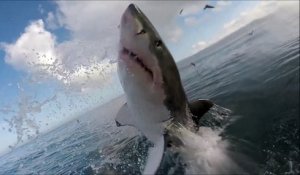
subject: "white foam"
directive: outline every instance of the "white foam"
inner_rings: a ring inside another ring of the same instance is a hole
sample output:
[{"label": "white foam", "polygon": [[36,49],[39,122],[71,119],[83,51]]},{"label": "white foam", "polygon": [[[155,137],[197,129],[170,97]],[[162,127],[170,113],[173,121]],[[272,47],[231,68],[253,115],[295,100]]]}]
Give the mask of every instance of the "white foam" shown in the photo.
[{"label": "white foam", "polygon": [[178,136],[184,144],[184,146],[180,147],[178,151],[180,152],[183,158],[187,165],[186,174],[219,174],[246,173],[226,154],[229,143],[220,136],[220,131],[214,130],[208,127],[200,127],[198,133],[194,133],[190,131],[182,126],[180,126],[177,131]]}]

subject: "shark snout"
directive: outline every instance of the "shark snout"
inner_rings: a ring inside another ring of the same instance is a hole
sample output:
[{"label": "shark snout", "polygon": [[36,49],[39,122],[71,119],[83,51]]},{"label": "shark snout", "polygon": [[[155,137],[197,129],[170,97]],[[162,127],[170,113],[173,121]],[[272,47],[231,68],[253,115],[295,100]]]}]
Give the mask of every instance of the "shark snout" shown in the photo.
[{"label": "shark snout", "polygon": [[130,4],[127,8],[123,14],[122,19],[123,22],[126,23],[127,23],[127,21],[133,18],[142,12],[140,10],[135,4]]},{"label": "shark snout", "polygon": [[133,27],[136,26],[136,19],[139,15],[139,11],[138,6],[137,8],[134,4],[130,4],[124,12],[121,18],[121,20],[120,27],[126,30],[134,30]]},{"label": "shark snout", "polygon": [[131,16],[131,14],[128,8],[127,8],[123,14],[121,19],[121,23],[122,25],[126,25],[128,22]]},{"label": "shark snout", "polygon": [[138,13],[140,10],[136,5],[131,3],[127,8],[126,10],[130,11],[132,13]]}]

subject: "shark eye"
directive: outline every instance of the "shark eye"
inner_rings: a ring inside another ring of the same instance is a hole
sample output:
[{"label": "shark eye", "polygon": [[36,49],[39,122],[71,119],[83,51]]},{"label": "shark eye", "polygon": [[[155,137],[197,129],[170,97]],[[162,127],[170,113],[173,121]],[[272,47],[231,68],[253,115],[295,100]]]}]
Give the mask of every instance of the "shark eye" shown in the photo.
[{"label": "shark eye", "polygon": [[143,29],[141,29],[140,32],[137,33],[137,35],[144,34],[147,32]]},{"label": "shark eye", "polygon": [[160,40],[156,40],[155,42],[155,46],[158,47],[160,47],[162,45],[162,41]]}]

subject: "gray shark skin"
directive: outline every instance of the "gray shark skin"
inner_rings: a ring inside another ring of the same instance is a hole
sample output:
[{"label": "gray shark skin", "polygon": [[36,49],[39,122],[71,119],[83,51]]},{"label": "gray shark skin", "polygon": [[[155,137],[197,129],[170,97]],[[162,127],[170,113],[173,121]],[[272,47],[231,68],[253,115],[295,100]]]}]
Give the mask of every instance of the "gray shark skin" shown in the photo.
[{"label": "gray shark skin", "polygon": [[206,113],[214,104],[207,100],[199,100],[189,103],[183,88],[178,70],[174,59],[154,27],[148,19],[136,5],[130,4],[122,16],[120,27],[120,36],[118,66],[118,73],[121,84],[124,90],[127,102],[122,106],[115,119],[117,126],[122,126],[126,125],[135,127],[143,133],[155,146],[148,151],[147,162],[143,174],[155,174],[159,166],[165,150],[169,146],[180,141],[168,136],[168,132],[164,123],[168,121],[186,126],[195,131],[198,129],[199,121],[200,117]]}]

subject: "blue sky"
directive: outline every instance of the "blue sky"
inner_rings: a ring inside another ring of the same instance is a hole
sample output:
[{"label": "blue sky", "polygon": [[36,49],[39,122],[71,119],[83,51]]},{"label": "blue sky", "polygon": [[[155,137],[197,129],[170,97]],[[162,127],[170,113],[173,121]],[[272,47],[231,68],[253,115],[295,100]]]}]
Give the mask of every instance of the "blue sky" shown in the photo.
[{"label": "blue sky", "polygon": [[[200,41],[206,42],[207,44],[215,38],[213,37],[220,35],[220,33],[224,32],[223,29],[224,24],[228,23],[239,16],[241,12],[254,8],[258,3],[258,1],[249,1],[245,2],[235,1],[230,1],[230,3],[218,11],[209,10],[203,11],[198,12],[198,13],[192,16],[200,20],[200,22],[191,27],[187,25],[185,21],[186,17],[178,17],[177,21],[180,26],[182,26],[183,30],[185,34],[183,38],[184,40],[184,44],[174,45],[172,49],[176,53],[178,61],[182,58],[185,58],[194,53],[191,47],[191,43],[196,43]],[[216,6],[217,1],[213,1],[209,4]],[[199,50],[194,51],[198,52]]]},{"label": "blue sky", "polygon": [[[121,94],[122,90],[115,73],[116,69],[115,63],[118,33],[117,27],[122,13],[130,2],[87,1],[89,2],[77,1],[66,2],[44,1],[0,1],[0,8],[0,130],[0,142],[5,144],[0,145],[0,153],[8,149],[8,145],[15,145],[17,128],[8,126],[7,120],[11,122],[17,113],[5,113],[9,110],[20,111],[21,96],[28,97],[32,107],[41,107],[41,112],[29,109],[21,114],[22,128],[29,128],[32,132],[36,129],[28,126],[27,120],[32,119],[38,126],[41,133],[72,119],[76,115],[109,100]],[[203,2],[198,1],[164,2],[160,5],[155,2],[142,1],[137,3],[157,28],[174,57],[178,61],[203,49],[248,23],[269,13],[269,5],[260,5],[261,1],[233,1],[219,2],[215,1]],[[216,9],[201,10],[206,3],[216,6]],[[178,13],[183,8],[182,15]],[[24,140],[26,140],[25,135],[29,133],[24,133]],[[111,20],[106,20],[108,15]],[[11,128],[12,132],[7,131]]]}]

